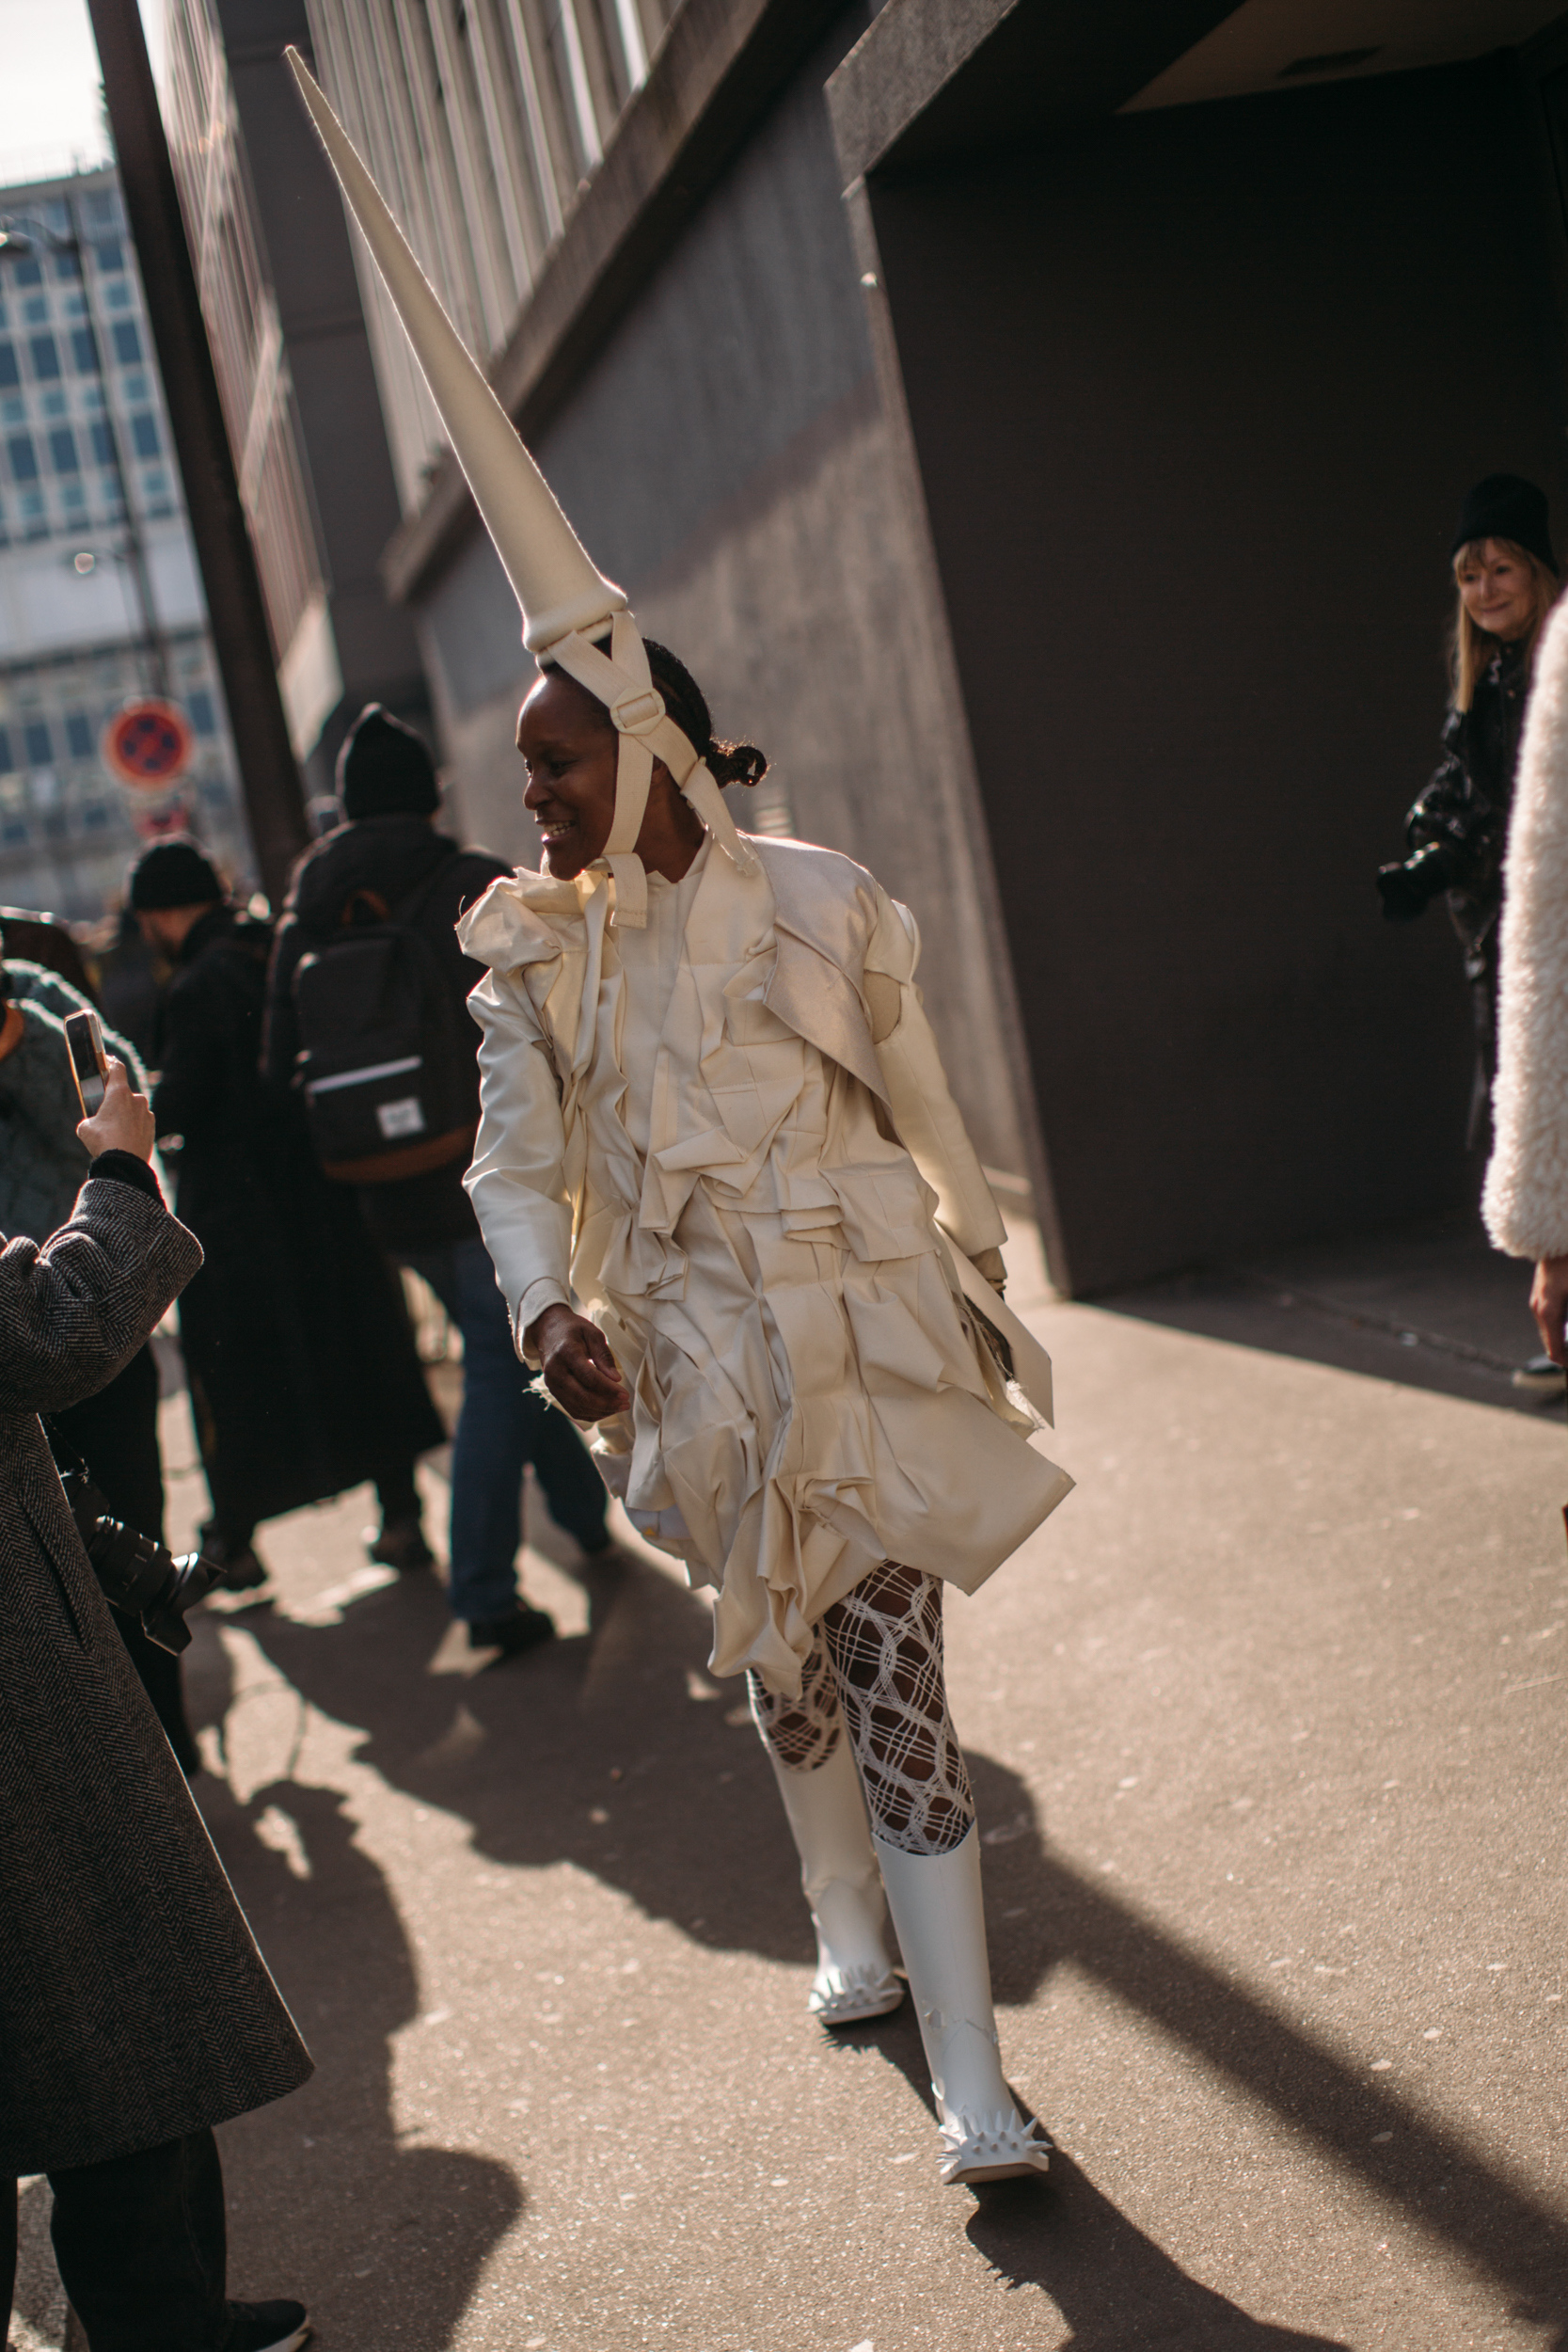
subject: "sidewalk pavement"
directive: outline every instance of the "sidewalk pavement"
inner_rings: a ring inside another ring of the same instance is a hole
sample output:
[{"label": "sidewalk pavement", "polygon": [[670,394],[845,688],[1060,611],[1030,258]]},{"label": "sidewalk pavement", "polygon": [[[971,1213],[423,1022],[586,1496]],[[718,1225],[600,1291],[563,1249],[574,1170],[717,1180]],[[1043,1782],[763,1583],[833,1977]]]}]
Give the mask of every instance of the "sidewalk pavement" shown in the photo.
[{"label": "sidewalk pavement", "polygon": [[[276,1597],[201,1620],[190,1680],[211,1769],[199,1789],[221,1852],[319,2063],[301,2094],[225,2129],[237,2293],[308,2295],[325,2352],[404,2345],[421,2352],[1261,2352],[1568,2345],[1568,2210],[1562,2148],[1561,1713],[1568,1637],[1567,1450],[1560,1416],[1515,1410],[1500,1373],[1487,1397],[1443,1391],[1477,1366],[1371,1322],[1377,1257],[1226,1279],[1093,1306],[1054,1303],[1019,1236],[1012,1293],[1056,1359],[1060,1457],[1080,1487],[1006,1570],[949,1612],[950,1679],[979,1800],[1004,2061],[1059,2144],[1050,2185],[943,2191],[912,2018],[826,2037],[804,2012],[812,1945],[786,1834],[739,1688],[708,1677],[703,1607],[634,1540],[618,1576],[574,1579],[566,1546],[536,1513],[527,1577],[565,1637],[531,1658],[476,1672],[429,1577],[383,1582],[362,1556],[363,1495],[264,1530]],[[1416,1317],[1418,1248],[1383,1320],[1464,1341],[1462,1280]],[[200,1479],[176,1472],[173,1518],[199,1517]]]}]

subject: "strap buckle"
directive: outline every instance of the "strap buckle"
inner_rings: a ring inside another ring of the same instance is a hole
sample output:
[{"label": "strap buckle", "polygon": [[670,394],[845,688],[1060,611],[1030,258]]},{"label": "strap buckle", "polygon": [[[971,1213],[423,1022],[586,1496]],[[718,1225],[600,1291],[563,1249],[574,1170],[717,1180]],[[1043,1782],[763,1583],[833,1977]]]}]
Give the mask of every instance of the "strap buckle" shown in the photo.
[{"label": "strap buckle", "polygon": [[635,688],[610,706],[610,717],[618,733],[641,737],[651,734],[666,716],[666,704],[658,691],[651,686],[644,688]]}]

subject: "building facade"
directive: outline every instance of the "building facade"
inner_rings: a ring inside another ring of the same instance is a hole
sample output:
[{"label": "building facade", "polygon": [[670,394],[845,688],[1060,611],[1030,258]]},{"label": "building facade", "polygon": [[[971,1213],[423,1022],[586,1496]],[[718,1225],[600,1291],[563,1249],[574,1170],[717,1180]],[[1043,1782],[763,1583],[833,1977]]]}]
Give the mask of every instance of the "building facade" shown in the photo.
[{"label": "building facade", "polygon": [[[921,918],[926,997],[982,1156],[1033,1192],[1057,1281],[1081,1294],[1294,1238],[1463,1208],[1480,1186],[1465,1140],[1471,1040],[1464,976],[1441,908],[1402,932],[1382,923],[1373,878],[1437,756],[1451,522],[1469,483],[1509,469],[1564,492],[1568,23],[1558,0],[1195,0],[1064,10],[1055,0],[686,0],[659,23],[640,1],[641,73],[610,0],[309,0],[321,73],[433,278],[594,557],[707,685],[721,725],[764,743],[776,770],[741,821],[793,828],[866,863]],[[532,858],[511,734],[530,677],[512,599],[369,269],[362,274],[404,512],[384,568],[417,620],[450,764],[471,825],[505,853]]]},{"label": "building facade", "polygon": [[[230,741],[137,273],[112,170],[0,189],[0,900],[81,919],[97,918],[119,893],[127,865],[150,832],[182,822],[198,832],[237,882],[249,886],[249,861]],[[155,795],[116,783],[100,751],[105,724],[127,701],[165,693],[183,707],[196,732],[195,760],[173,792]]]},{"label": "building facade", "polygon": [[401,512],[349,241],[325,165],[281,60],[285,44],[311,45],[303,0],[167,0],[165,121],[240,489],[255,551],[291,741],[318,803],[330,794],[336,749],[359,708],[373,699],[429,730],[432,711],[409,613],[386,596],[378,563]]}]

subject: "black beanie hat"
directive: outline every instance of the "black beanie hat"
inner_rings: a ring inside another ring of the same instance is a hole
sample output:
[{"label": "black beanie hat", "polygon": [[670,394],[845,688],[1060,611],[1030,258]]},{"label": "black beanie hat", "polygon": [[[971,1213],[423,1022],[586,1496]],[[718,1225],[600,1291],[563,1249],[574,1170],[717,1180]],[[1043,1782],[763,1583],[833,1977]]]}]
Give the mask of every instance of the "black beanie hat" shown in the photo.
[{"label": "black beanie hat", "polygon": [[1450,558],[1456,557],[1465,546],[1491,538],[1510,541],[1535,556],[1556,576],[1559,569],[1550,536],[1547,501],[1544,494],[1527,479],[1500,472],[1485,477],[1466,494],[1462,507],[1459,527],[1450,548]]},{"label": "black beanie hat", "polygon": [[418,733],[373,702],[362,710],[339,752],[336,772],[337,788],[345,818],[351,820],[401,812],[429,817],[438,808],[440,796],[435,765],[428,748]]},{"label": "black beanie hat", "polygon": [[152,911],[221,901],[226,897],[224,886],[214,867],[194,841],[185,837],[171,837],[151,844],[135,862],[129,876],[129,903],[135,911]]}]

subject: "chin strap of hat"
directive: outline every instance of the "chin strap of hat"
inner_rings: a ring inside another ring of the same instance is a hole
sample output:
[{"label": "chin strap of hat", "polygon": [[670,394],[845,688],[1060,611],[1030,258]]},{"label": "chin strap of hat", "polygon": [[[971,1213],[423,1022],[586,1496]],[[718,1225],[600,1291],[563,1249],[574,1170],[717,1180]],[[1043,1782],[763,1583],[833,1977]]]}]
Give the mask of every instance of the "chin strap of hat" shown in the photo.
[{"label": "chin strap of hat", "polygon": [[663,697],[653,684],[644,644],[629,612],[613,615],[609,653],[574,629],[547,647],[547,658],[607,707],[619,739],[614,815],[603,855],[616,882],[615,921],[629,928],[645,928],[647,916],[646,873],[635,849],[644,818],[656,757],[662,762],[699,819],[742,875],[755,874],[758,863],[741,841],[715,780],[684,732],[669,718]]}]

